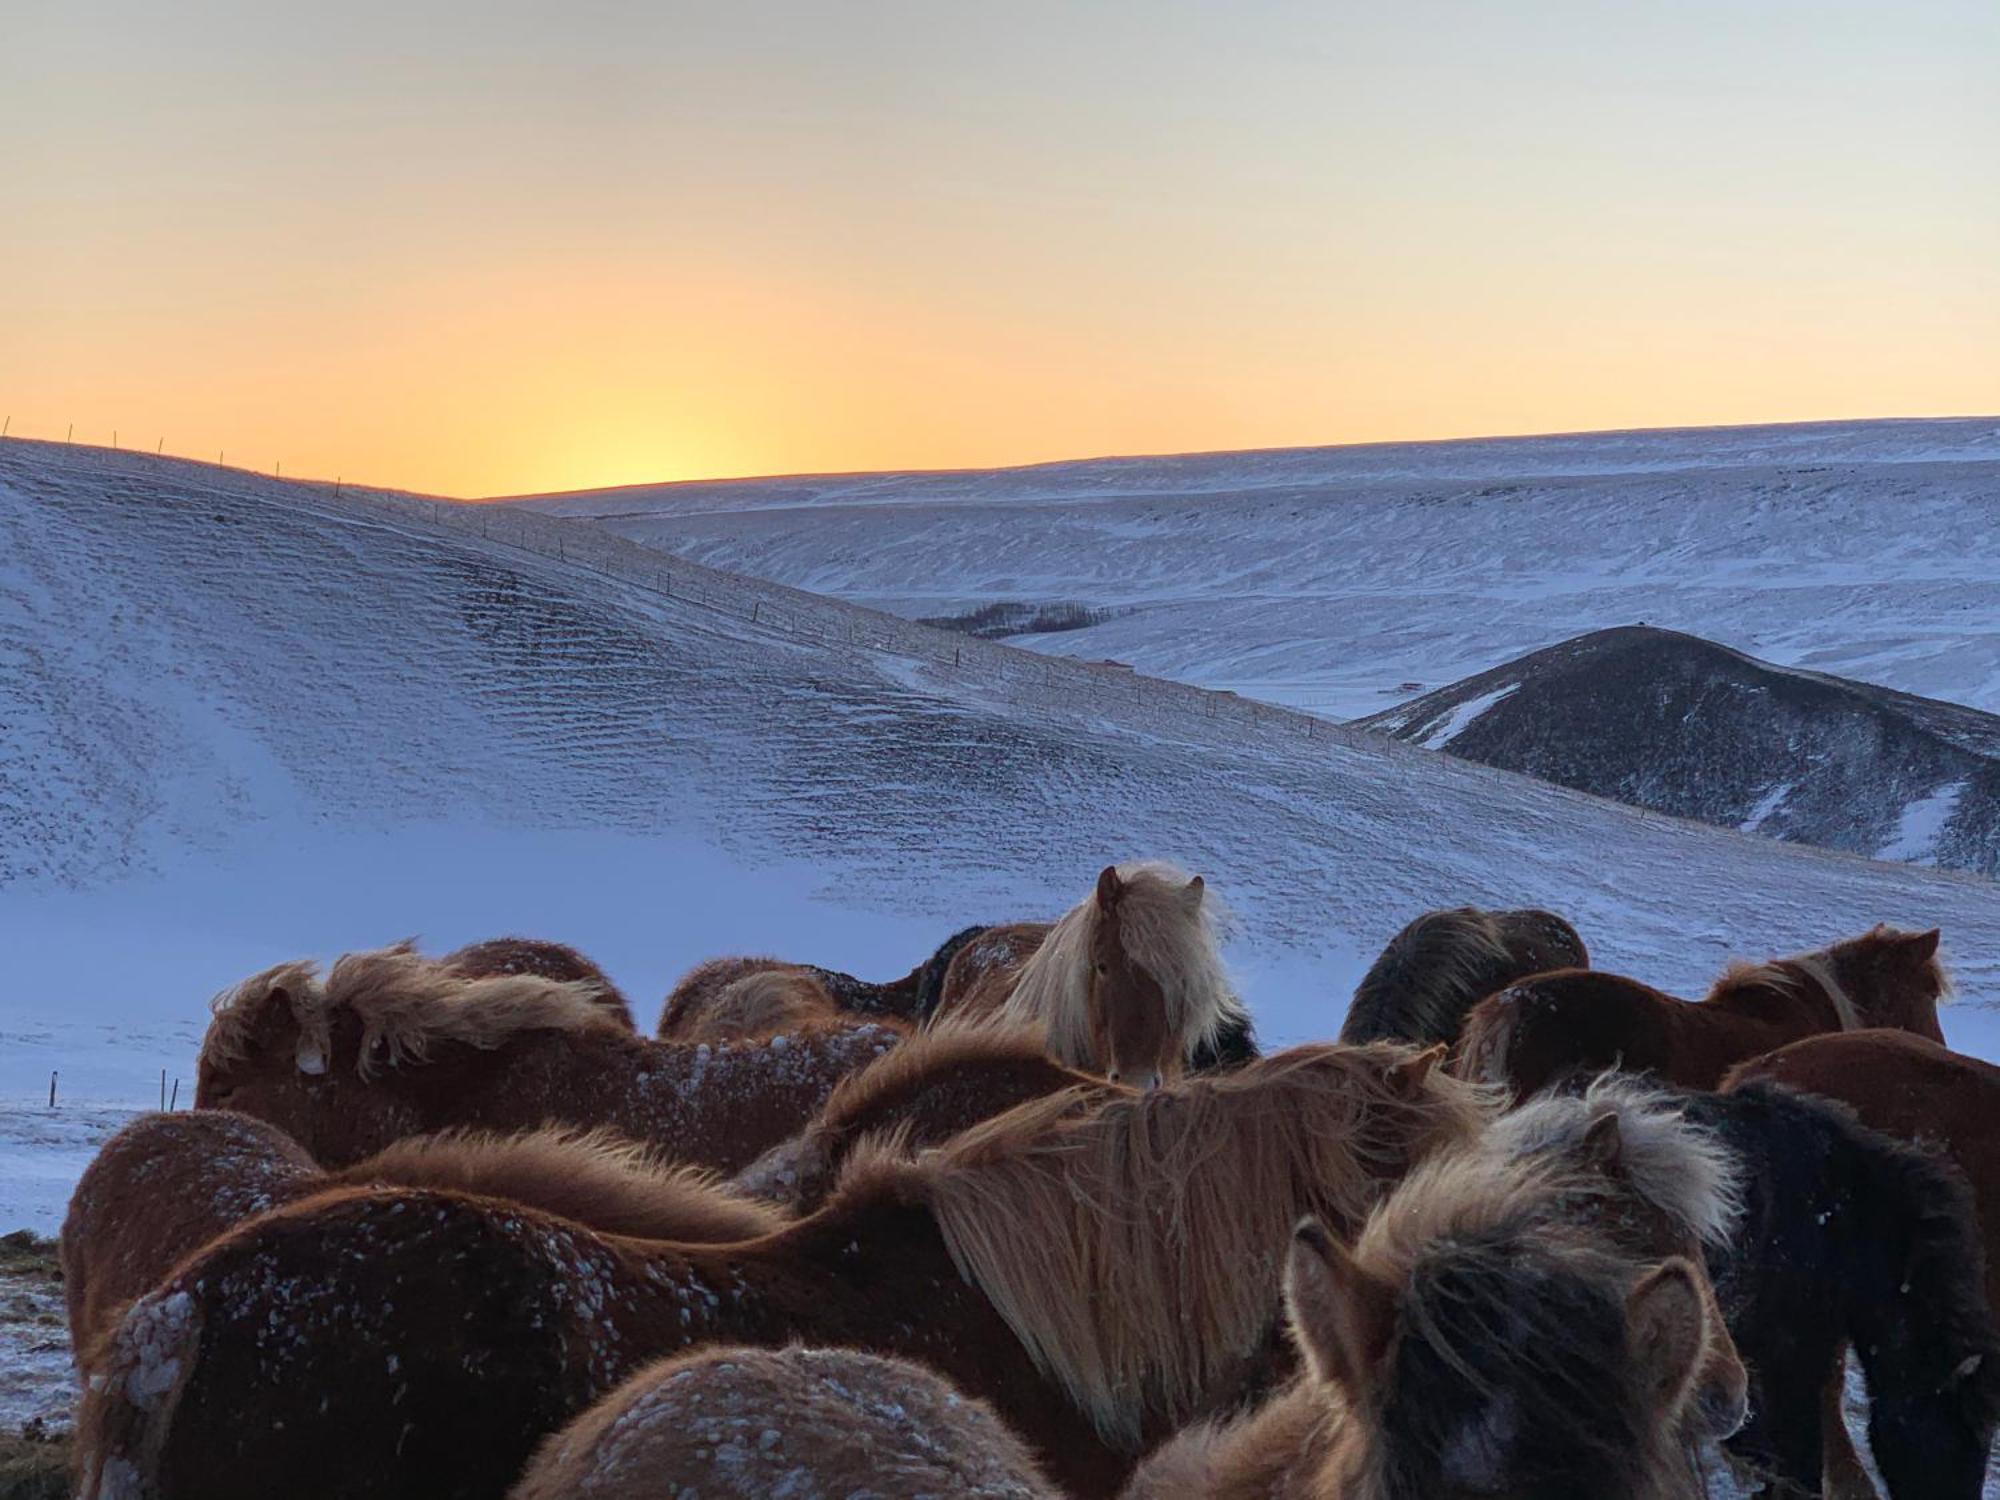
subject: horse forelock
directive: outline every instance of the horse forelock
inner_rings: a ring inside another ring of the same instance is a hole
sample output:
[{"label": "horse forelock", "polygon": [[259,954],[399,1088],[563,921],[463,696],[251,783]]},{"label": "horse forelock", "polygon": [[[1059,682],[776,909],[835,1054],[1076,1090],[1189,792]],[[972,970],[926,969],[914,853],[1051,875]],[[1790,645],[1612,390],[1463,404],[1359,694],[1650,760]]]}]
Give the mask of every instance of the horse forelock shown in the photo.
[{"label": "horse forelock", "polygon": [[1580,1147],[1592,1125],[1612,1114],[1618,1119],[1620,1175],[1640,1197],[1671,1219],[1690,1239],[1712,1248],[1729,1244],[1743,1209],[1742,1166],[1716,1134],[1686,1119],[1678,1097],[1635,1075],[1607,1073],[1594,1080],[1583,1094],[1544,1092],[1495,1122],[1483,1143],[1484,1149],[1508,1157],[1568,1152]]},{"label": "horse forelock", "polygon": [[[1129,958],[1152,974],[1164,993],[1169,1031],[1181,1038],[1183,1055],[1189,1057],[1246,1014],[1229,983],[1220,955],[1220,934],[1229,914],[1217,894],[1204,888],[1200,903],[1191,907],[1184,894],[1192,876],[1164,861],[1137,861],[1116,866],[1122,885],[1118,906],[1119,937]],[[1089,1012],[1092,947],[1102,915],[1094,891],[1058,920],[1021,970],[1000,1013],[1013,1021],[1046,1027],[1050,1051],[1071,1066],[1091,1066],[1094,1051]]]},{"label": "horse forelock", "polygon": [[1646,1433],[1641,1392],[1628,1371],[1623,1302],[1641,1267],[1589,1237],[1547,1222],[1482,1215],[1390,1258],[1379,1243],[1363,1245],[1356,1258],[1398,1290],[1396,1351],[1372,1410],[1341,1425],[1334,1466],[1345,1456],[1352,1467],[1355,1500],[1412,1500],[1440,1481],[1462,1494],[1590,1473],[1631,1497],[1699,1493],[1669,1432]]},{"label": "horse forelock", "polygon": [[301,1052],[314,1048],[323,1059],[329,1044],[324,992],[316,964],[309,960],[295,960],[271,967],[218,994],[211,1002],[212,1019],[200,1049],[200,1063],[209,1067],[223,1067],[247,1058],[253,1033],[275,1008],[282,1007],[299,1039]]},{"label": "horse forelock", "polygon": [[384,949],[346,954],[330,969],[324,985],[324,1008],[330,1021],[339,1012],[352,1013],[363,1029],[356,1070],[365,1078],[374,1073],[378,1046],[392,1064],[425,1058],[433,1043],[460,1043],[480,1048],[495,1048],[515,1035],[532,1030],[624,1032],[616,1016],[601,1003],[601,987],[590,981],[556,981],[529,974],[468,977],[402,943]]},{"label": "horse forelock", "polygon": [[1490,1116],[1489,1094],[1438,1073],[1414,1093],[1388,1076],[1393,1064],[1414,1054],[1399,1047],[1305,1048],[1140,1095],[1099,1102],[1085,1090],[1070,1090],[1021,1105],[917,1156],[910,1165],[961,1273],[982,1289],[1031,1354],[1115,1446],[1132,1450],[1150,1415],[1185,1420],[1269,1333],[1278,1313],[1278,1266],[1294,1224],[1305,1212],[1351,1228],[1416,1155],[1474,1135]]},{"label": "horse forelock", "polygon": [[1639,1496],[1697,1496],[1675,1419],[1644,1431],[1643,1393],[1630,1383],[1623,1327],[1624,1300],[1653,1259],[1627,1251],[1569,1212],[1579,1194],[1589,1194],[1592,1170],[1560,1155],[1493,1152],[1491,1136],[1477,1150],[1442,1153],[1414,1169],[1375,1211],[1353,1247],[1354,1260],[1375,1279],[1395,1289],[1398,1335],[1383,1382],[1368,1392],[1367,1408],[1341,1424],[1330,1470],[1356,1500],[1407,1500],[1435,1492],[1423,1486],[1426,1463],[1435,1463],[1437,1478],[1468,1491],[1551,1477],[1515,1470],[1522,1452],[1540,1451],[1632,1486],[1617,1493]]}]

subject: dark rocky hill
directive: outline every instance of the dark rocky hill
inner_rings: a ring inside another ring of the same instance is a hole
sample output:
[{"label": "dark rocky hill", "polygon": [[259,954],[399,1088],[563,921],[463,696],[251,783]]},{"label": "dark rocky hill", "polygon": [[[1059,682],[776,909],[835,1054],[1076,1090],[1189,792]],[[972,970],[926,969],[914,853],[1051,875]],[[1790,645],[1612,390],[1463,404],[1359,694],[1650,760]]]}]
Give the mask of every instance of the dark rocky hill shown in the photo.
[{"label": "dark rocky hill", "polygon": [[2000,875],[2000,716],[1837,677],[1778,667],[1691,635],[1640,625],[1580,635],[1358,722],[1408,741],[1628,803],[1764,835],[1884,858]]}]

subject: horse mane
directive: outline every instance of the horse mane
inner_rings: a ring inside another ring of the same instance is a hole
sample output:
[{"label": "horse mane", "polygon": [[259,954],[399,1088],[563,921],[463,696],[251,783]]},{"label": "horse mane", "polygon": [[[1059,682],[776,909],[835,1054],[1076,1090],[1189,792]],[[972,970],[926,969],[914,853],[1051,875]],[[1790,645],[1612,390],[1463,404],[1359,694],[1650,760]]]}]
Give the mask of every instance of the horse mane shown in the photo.
[{"label": "horse mane", "polygon": [[341,1011],[353,1015],[364,1029],[356,1068],[363,1078],[373,1075],[378,1047],[393,1066],[407,1059],[423,1061],[434,1043],[457,1043],[489,1050],[528,1030],[623,1031],[616,1018],[600,1004],[598,986],[583,981],[561,982],[526,974],[467,978],[418,952],[406,941],[381,949],[344,955],[331,967],[323,987],[323,1015],[328,1026]]},{"label": "horse mane", "polygon": [[309,1043],[316,1042],[322,1059],[327,1049],[327,1028],[324,1016],[324,997],[316,964],[309,960],[293,960],[270,967],[219,993],[210,1003],[212,1018],[200,1048],[200,1063],[211,1068],[238,1062],[250,1054],[253,1037],[271,1013],[282,1011],[284,1019]]},{"label": "horse mane", "polygon": [[1582,1094],[1546,1092],[1535,1096],[1491,1125],[1479,1149],[1504,1160],[1563,1153],[1579,1148],[1592,1124],[1611,1114],[1618,1118],[1620,1172],[1635,1192],[1674,1221],[1691,1238],[1712,1249],[1728,1245],[1744,1208],[1740,1167],[1731,1150],[1711,1131],[1686,1119],[1678,1096],[1637,1075],[1609,1072],[1597,1077]]},{"label": "horse mane", "polygon": [[943,984],[952,962],[964,947],[989,929],[989,924],[975,924],[963,928],[949,936],[918,969],[917,974],[911,1019],[920,1023],[928,1020],[936,1010],[942,995]]},{"label": "horse mane", "polygon": [[356,1069],[364,1079],[375,1074],[379,1048],[393,1065],[408,1059],[423,1060],[434,1042],[455,1042],[490,1050],[519,1033],[537,1029],[630,1031],[629,1016],[605,1003],[603,987],[590,981],[559,982],[527,973],[466,977],[445,962],[421,955],[408,940],[381,949],[347,954],[338,959],[322,981],[310,959],[276,965],[219,994],[211,1003],[212,1019],[201,1048],[200,1061],[212,1067],[240,1061],[250,1053],[253,1036],[277,1010],[298,1038],[298,1064],[308,1072],[322,1072],[331,1062],[333,1025],[342,1014],[353,1015],[363,1029]]},{"label": "horse mane", "polygon": [[788,1222],[778,1210],[737,1195],[705,1168],[659,1162],[644,1145],[606,1129],[545,1128],[512,1136],[461,1129],[402,1140],[348,1168],[327,1175],[327,1188],[374,1185],[447,1190],[510,1201],[614,1235],[707,1244],[751,1240],[774,1232]]},{"label": "horse mane", "polygon": [[973,1018],[961,1021],[945,1021],[913,1032],[906,1041],[837,1082],[808,1131],[816,1136],[837,1138],[885,1099],[959,1068],[982,1065],[1042,1065],[1072,1073],[1075,1083],[1107,1088],[1103,1081],[1076,1075],[1051,1058],[1041,1027],[1008,1025],[986,1018]]},{"label": "horse mane", "polygon": [[810,1023],[817,1011],[822,1017],[831,1003],[822,982],[803,969],[764,969],[748,973],[721,987],[701,1018],[702,1024],[687,1034],[707,1039],[764,1037],[797,1023]]},{"label": "horse mane", "polygon": [[[1834,1008],[1842,1031],[1855,1031],[1883,1024],[1862,1011],[1841,976],[1842,961],[1869,957],[1907,935],[1880,922],[1860,936],[1836,942],[1820,949],[1762,963],[1732,962],[1705,998],[1710,1001],[1747,989],[1768,988],[1792,995],[1805,994],[1808,985],[1820,988]],[[1934,953],[1925,963],[1938,1003],[1945,1003],[1953,993],[1950,976]]]},{"label": "horse mane", "polygon": [[1048,1054],[1039,1029],[1005,1026],[990,1016],[961,1019],[948,1016],[941,1022],[912,1032],[907,1040],[839,1080],[816,1116],[798,1134],[766,1151],[731,1179],[738,1189],[764,1199],[780,1199],[800,1209],[811,1207],[847,1158],[842,1147],[892,1128],[869,1117],[941,1090],[940,1096],[961,1107],[974,1104],[995,1115],[1008,1107],[1004,1093],[986,1108],[979,1080],[954,1091],[968,1069],[987,1076],[1002,1070],[1027,1083],[1033,1074],[1047,1075],[1047,1093],[1070,1084],[1088,1084],[1094,1096],[1118,1091],[1120,1086],[1070,1070]]},{"label": "horse mane", "polygon": [[1459,1034],[1466,1009],[1485,996],[1495,972],[1505,972],[1513,960],[1497,915],[1470,906],[1427,912],[1398,931],[1356,987],[1342,1031],[1343,1040],[1358,1042],[1395,1038],[1448,1040]]},{"label": "horse mane", "polygon": [[1148,1413],[1162,1410],[1184,1422],[1219,1380],[1253,1352],[1276,1322],[1278,1269],[1293,1225],[1303,1212],[1356,1225],[1390,1182],[1429,1148],[1473,1137],[1495,1109],[1493,1093],[1433,1069],[1416,1084],[1396,1066],[1418,1055],[1406,1047],[1303,1047],[1156,1090],[1105,1101],[1085,1085],[1026,1102],[898,1165],[894,1139],[857,1149],[832,1197],[886,1189],[927,1203],[962,1274],[979,1286],[1039,1365],[1058,1381],[1108,1441],[1131,1451]]},{"label": "horse mane", "polygon": [[[1216,894],[1205,890],[1200,905],[1191,910],[1181,895],[1193,877],[1165,861],[1135,861],[1115,867],[1124,887],[1119,899],[1120,925],[1128,952],[1154,974],[1164,992],[1169,1030],[1183,1038],[1185,1057],[1211,1044],[1231,1022],[1247,1022],[1247,1013],[1230,986],[1219,955],[1219,934],[1229,915]],[[1092,1056],[1088,1011],[1091,946],[1101,916],[1094,891],[1061,917],[1021,968],[1012,989],[998,1013],[1013,1023],[1046,1027],[1050,1051],[1071,1066]]]},{"label": "horse mane", "polygon": [[1853,1001],[1837,976],[1828,949],[1813,953],[1755,963],[1743,960],[1732,960],[1707,994],[1703,1003],[1727,999],[1747,991],[1766,990],[1801,999],[1818,990],[1834,1009],[1841,1031],[1859,1030],[1865,1025]]}]

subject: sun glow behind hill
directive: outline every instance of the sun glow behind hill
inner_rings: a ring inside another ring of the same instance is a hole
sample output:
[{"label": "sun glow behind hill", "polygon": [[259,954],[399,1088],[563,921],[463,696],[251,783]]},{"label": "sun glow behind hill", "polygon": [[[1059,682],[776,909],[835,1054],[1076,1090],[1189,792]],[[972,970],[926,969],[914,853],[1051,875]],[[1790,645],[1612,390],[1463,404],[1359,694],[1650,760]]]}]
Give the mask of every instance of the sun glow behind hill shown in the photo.
[{"label": "sun glow behind hill", "polygon": [[1091,454],[1997,408],[2000,11],[1980,0],[1869,6],[1368,6],[1005,5],[603,3],[567,27],[533,5],[271,7],[216,0],[169,8],[112,0],[96,6],[29,6],[0,49],[0,135],[37,144],[6,162],[0,261],[0,403],[16,435],[110,441],[247,465],[472,496],[710,475],[1004,464]]}]

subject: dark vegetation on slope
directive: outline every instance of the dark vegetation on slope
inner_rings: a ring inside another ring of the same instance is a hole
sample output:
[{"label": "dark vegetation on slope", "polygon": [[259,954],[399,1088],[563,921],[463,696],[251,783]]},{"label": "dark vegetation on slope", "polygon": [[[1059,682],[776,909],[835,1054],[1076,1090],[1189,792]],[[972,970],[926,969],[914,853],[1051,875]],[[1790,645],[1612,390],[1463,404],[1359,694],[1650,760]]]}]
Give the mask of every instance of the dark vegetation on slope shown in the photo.
[{"label": "dark vegetation on slope", "polygon": [[[0,1236],[0,1316],[47,1332],[48,1339],[59,1340],[66,1336],[59,1319],[20,1293],[27,1282],[46,1288],[60,1283],[55,1242],[24,1230]],[[43,1437],[37,1424],[31,1423],[29,1432],[0,1434],[0,1500],[63,1500],[69,1493],[70,1441],[67,1435]]]},{"label": "dark vegetation on slope", "polygon": [[1030,634],[1055,633],[1085,628],[1101,623],[1113,616],[1111,611],[1065,602],[1037,604],[1015,601],[1001,601],[955,615],[920,618],[918,623],[983,639],[997,640]]},{"label": "dark vegetation on slope", "polygon": [[[1632,625],[1584,634],[1361,720],[1358,724],[1467,758],[1647,808],[1801,843],[2000,876],[2000,716],[1850,680],[1774,666],[1696,636]],[[1454,712],[1489,697],[1490,705],[1454,723]]]}]

